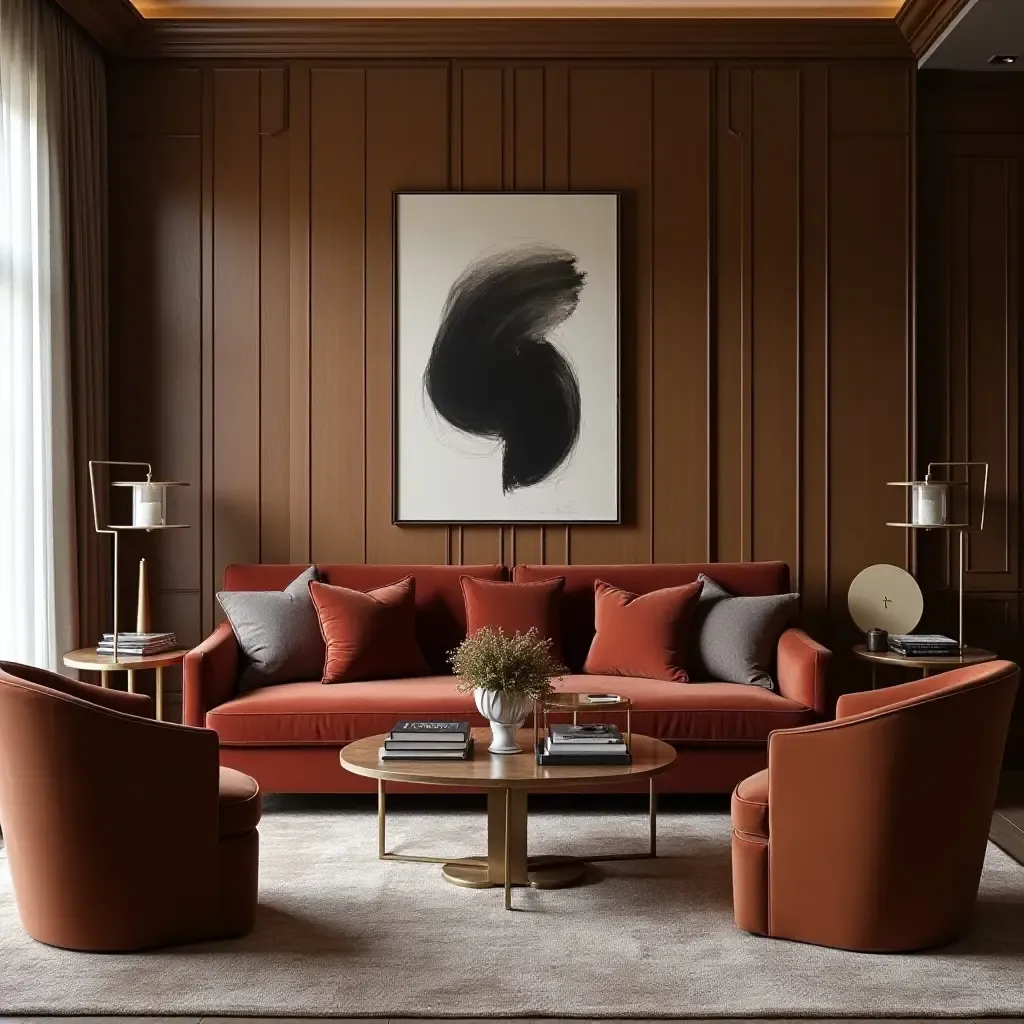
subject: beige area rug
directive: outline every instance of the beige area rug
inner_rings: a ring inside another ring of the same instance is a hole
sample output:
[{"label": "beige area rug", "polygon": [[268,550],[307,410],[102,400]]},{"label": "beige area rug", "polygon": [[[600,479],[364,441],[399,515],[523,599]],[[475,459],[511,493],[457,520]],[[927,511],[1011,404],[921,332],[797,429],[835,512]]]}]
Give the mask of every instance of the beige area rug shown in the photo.
[{"label": "beige area rug", "polygon": [[[742,934],[731,924],[729,818],[719,810],[661,814],[659,860],[604,863],[584,887],[553,891],[517,890],[515,913],[504,911],[501,890],[463,890],[443,882],[435,865],[377,861],[373,802],[323,798],[272,802],[261,827],[261,895],[257,927],[247,939],[133,956],[75,954],[38,945],[24,935],[17,919],[6,863],[0,861],[0,1012],[7,1014],[173,1014],[210,1015],[671,1017],[752,1016],[1024,1016],[1024,868],[990,845],[972,937],[939,952],[902,956],[852,954]],[[619,852],[644,846],[647,825],[641,808],[589,799],[584,812],[564,804],[530,813],[530,845],[533,853]],[[485,819],[477,804],[406,803],[389,814],[391,850],[472,856],[483,848]]]}]

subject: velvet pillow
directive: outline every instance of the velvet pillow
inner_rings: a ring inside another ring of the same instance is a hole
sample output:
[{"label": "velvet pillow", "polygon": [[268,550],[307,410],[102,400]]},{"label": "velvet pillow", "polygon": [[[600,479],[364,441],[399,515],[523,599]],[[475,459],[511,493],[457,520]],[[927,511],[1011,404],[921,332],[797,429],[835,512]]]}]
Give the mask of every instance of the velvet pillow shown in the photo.
[{"label": "velvet pillow", "polygon": [[516,583],[485,581],[464,574],[461,579],[467,618],[467,636],[484,627],[501,628],[508,637],[535,627],[542,637],[552,639],[551,653],[555,660],[562,662],[561,623],[561,597],[565,583],[564,577],[529,583]]},{"label": "velvet pillow", "polygon": [[657,590],[640,596],[599,581],[595,581],[595,634],[584,667],[584,673],[639,677],[686,683],[689,677],[683,666],[689,627],[703,586],[700,582]]},{"label": "velvet pillow", "polygon": [[431,673],[415,636],[415,580],[411,575],[394,584],[366,592],[312,581],[308,586],[318,616],[326,651],[322,683],[335,683],[421,676]]},{"label": "velvet pillow", "polygon": [[774,690],[772,673],[779,637],[796,615],[800,595],[793,593],[762,596],[735,596],[702,573],[698,578],[703,585],[694,620],[694,642],[690,658],[691,676],[702,681],[710,680],[748,684]]},{"label": "velvet pillow", "polygon": [[324,646],[309,592],[309,583],[319,578],[316,566],[310,566],[283,591],[224,591],[216,595],[233,629],[245,664],[237,686],[243,691],[281,683],[315,679],[323,672]]}]

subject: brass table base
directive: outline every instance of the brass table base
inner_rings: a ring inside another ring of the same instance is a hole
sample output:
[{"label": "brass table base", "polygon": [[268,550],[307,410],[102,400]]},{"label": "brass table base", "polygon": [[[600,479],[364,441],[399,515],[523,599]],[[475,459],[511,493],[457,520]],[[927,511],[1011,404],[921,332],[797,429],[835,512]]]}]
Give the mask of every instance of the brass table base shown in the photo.
[{"label": "brass table base", "polygon": [[[540,856],[527,858],[524,876],[513,877],[510,883],[514,886],[528,886],[539,889],[554,889],[577,885],[583,880],[585,873],[585,862],[573,857]],[[450,883],[469,888],[487,888],[504,885],[504,879],[493,878],[487,857],[475,857],[446,862],[442,867],[442,877]]]},{"label": "brass table base", "polygon": [[378,778],[378,858],[383,859],[442,864],[442,875],[449,883],[470,888],[505,887],[505,908],[512,909],[511,888],[528,886],[539,889],[551,889],[571,886],[583,881],[587,862],[652,858],[657,856],[657,800],[652,777],[649,784],[649,852],[603,855],[588,857],[527,857],[527,790],[507,787],[489,789],[487,794],[488,846],[487,856],[456,859],[397,854],[386,852],[386,798],[384,780]]}]

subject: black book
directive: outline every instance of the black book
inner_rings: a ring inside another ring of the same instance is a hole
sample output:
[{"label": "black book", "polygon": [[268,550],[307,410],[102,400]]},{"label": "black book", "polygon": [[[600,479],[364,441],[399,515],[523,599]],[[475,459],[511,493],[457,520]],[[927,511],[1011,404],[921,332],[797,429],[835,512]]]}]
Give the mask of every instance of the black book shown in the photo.
[{"label": "black book", "polygon": [[537,764],[542,766],[547,765],[557,766],[586,765],[631,765],[631,757],[629,753],[603,754],[591,754],[583,755],[577,754],[548,752],[542,743],[538,743],[535,752]]},{"label": "black book", "polygon": [[393,740],[411,740],[431,742],[450,742],[454,740],[467,740],[470,735],[470,726],[468,722],[412,720],[397,722],[386,739]]},{"label": "black book", "polygon": [[549,734],[553,744],[561,745],[606,743],[607,744],[619,744],[623,742],[620,730],[615,725],[578,725],[556,724],[549,727]]}]

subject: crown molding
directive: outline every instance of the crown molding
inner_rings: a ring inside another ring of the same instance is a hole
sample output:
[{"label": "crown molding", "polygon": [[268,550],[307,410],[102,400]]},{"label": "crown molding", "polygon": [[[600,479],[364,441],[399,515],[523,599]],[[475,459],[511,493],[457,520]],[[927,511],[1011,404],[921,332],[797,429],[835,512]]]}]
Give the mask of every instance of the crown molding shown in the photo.
[{"label": "crown molding", "polygon": [[650,19],[624,20],[535,19],[345,19],[237,20],[148,20],[131,41],[130,56],[188,59],[391,59],[426,58],[535,59],[767,59],[850,58],[911,59],[908,44],[892,19]]},{"label": "crown molding", "polygon": [[905,0],[894,21],[908,42],[915,57],[919,57],[927,51],[958,15],[973,0]]},{"label": "crown molding", "polygon": [[144,19],[128,0],[57,0],[58,5],[91,36],[103,49],[116,53],[122,53],[129,49],[134,36],[145,28]]}]

